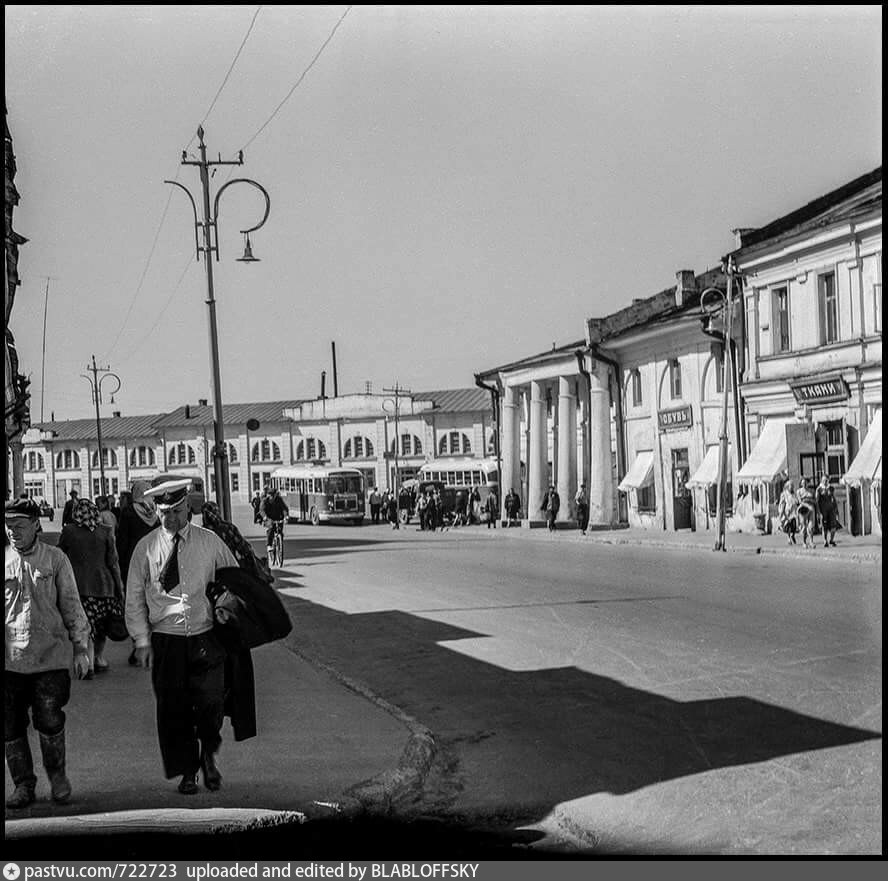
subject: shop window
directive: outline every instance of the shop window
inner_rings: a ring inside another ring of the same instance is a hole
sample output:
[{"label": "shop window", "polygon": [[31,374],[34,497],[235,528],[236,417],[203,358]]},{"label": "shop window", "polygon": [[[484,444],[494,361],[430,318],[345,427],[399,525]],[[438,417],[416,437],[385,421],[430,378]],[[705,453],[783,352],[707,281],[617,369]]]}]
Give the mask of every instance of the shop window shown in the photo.
[{"label": "shop window", "polygon": [[782,286],[772,290],[773,305],[772,328],[773,350],[775,354],[790,351],[790,336],[789,293],[788,287]]},{"label": "shop window", "polygon": [[653,482],[636,490],[637,498],[637,509],[639,513],[655,513],[656,509],[656,496],[654,483]]},{"label": "shop window", "polygon": [[837,342],[839,338],[839,325],[838,302],[836,283],[836,276],[834,272],[830,272],[818,276],[818,287],[820,322],[820,344],[829,344]]}]

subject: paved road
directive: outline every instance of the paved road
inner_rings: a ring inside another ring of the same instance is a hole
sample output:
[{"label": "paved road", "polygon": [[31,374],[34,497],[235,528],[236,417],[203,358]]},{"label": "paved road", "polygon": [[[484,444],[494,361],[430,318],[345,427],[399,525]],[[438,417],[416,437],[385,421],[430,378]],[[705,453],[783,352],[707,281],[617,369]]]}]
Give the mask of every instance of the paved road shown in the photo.
[{"label": "paved road", "polygon": [[474,528],[435,534],[367,527],[289,527],[283,591],[293,599],[294,641],[413,715],[434,732],[442,749],[422,809],[432,814],[531,828],[602,852],[881,853],[881,610],[880,567],[654,549],[619,548],[564,541],[558,536],[524,541]]}]

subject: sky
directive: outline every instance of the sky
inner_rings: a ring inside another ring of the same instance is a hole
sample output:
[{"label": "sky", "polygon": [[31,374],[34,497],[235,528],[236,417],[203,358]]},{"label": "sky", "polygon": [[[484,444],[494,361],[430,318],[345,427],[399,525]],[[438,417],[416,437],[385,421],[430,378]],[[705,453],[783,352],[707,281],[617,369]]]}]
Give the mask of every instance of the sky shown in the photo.
[{"label": "sky", "polygon": [[180,164],[183,149],[196,159],[198,125],[203,125],[210,158],[234,159],[244,149],[243,167],[219,167],[211,181],[212,195],[229,179],[251,178],[268,190],[270,217],[250,238],[258,263],[242,263],[243,230],[260,222],[265,200],[248,184],[228,186],[218,204],[220,260],[213,263],[223,402],[316,398],[324,370],[332,394],[334,341],[340,395],[400,385],[416,391],[471,387],[476,373],[583,338],[585,318],[605,315],[673,285],[678,269],[711,269],[734,247],[733,228],[760,226],[881,165],[881,8],[877,6],[123,6],[6,5],[6,115],[17,161],[15,230],[29,240],[20,250],[20,286],[10,321],[24,373],[31,375],[32,421],[91,417],[95,413],[85,369],[93,357],[119,377],[121,388],[110,403],[111,378],[103,384],[103,415],[160,413],[212,395],[205,266],[195,259],[194,217],[187,195],[163,180],[182,182],[202,205],[199,171]]}]

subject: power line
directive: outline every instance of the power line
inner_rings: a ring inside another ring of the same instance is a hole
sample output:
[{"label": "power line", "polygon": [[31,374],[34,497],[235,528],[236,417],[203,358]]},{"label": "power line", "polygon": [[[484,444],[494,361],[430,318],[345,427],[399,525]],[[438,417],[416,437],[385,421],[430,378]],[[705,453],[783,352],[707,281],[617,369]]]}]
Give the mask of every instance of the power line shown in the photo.
[{"label": "power line", "polygon": [[245,150],[271,122],[283,106],[289,99],[319,58],[352,8],[351,4],[346,9],[312,60],[302,73],[296,82],[284,98],[275,109],[266,121],[246,143],[242,149]]}]

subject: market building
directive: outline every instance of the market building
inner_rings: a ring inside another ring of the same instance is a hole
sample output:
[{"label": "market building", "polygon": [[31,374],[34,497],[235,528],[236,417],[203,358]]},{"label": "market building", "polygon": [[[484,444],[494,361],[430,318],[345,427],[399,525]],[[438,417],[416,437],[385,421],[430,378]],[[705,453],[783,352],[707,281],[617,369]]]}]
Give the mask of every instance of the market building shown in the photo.
[{"label": "market building", "polygon": [[[854,535],[880,531],[881,440],[882,368],[881,336],[882,304],[882,169],[877,169],[758,229],[737,230],[738,247],[731,255],[743,278],[743,306],[746,328],[745,368],[740,389],[750,456],[738,473],[738,480],[751,489],[753,525],[769,530],[775,527],[776,507],[783,481],[790,478],[796,487],[803,478],[815,484],[826,473],[839,501],[841,523]],[[871,432],[879,432],[878,464],[868,452],[868,474],[856,476],[851,467]]]}]

